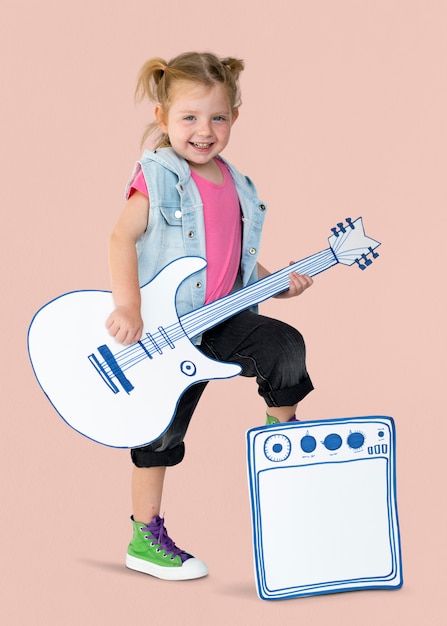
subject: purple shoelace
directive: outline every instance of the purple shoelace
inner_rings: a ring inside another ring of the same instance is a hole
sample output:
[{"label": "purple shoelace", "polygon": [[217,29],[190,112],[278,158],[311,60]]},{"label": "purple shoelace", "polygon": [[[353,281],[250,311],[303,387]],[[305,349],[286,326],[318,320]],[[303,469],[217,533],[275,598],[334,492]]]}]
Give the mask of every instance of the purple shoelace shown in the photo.
[{"label": "purple shoelace", "polygon": [[160,547],[164,550],[166,554],[171,554],[171,559],[178,555],[181,559],[182,563],[193,556],[185,552],[176,546],[173,540],[170,538],[164,525],[164,519],[157,515],[153,517],[151,523],[143,528],[144,531],[150,532],[156,543],[160,544]]}]

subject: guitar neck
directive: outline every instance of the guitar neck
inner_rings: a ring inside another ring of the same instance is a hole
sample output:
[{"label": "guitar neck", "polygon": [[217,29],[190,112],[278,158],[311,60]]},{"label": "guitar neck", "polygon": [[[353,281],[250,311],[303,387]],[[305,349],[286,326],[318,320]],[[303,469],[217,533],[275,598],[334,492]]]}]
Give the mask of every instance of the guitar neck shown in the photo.
[{"label": "guitar neck", "polygon": [[184,331],[189,338],[193,338],[238,313],[285,291],[289,288],[289,276],[291,272],[314,276],[336,265],[338,261],[331,249],[331,247],[286,267],[246,287],[182,316],[180,322]]}]

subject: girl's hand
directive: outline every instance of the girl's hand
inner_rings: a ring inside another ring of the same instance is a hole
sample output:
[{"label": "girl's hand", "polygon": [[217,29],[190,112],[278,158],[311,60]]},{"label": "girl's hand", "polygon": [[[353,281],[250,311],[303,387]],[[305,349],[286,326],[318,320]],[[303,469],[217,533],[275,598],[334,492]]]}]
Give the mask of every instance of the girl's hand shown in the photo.
[{"label": "girl's hand", "polygon": [[129,345],[140,340],[143,328],[143,322],[139,308],[140,307],[134,307],[118,306],[110,315],[106,322],[106,326],[111,336],[115,337],[117,341],[125,345]]},{"label": "girl's hand", "polygon": [[[301,294],[314,283],[311,277],[307,275],[301,275],[294,272],[290,274],[290,284],[288,290],[276,296],[278,298],[289,298],[297,296]],[[294,264],[294,261],[290,261],[290,265]]]}]

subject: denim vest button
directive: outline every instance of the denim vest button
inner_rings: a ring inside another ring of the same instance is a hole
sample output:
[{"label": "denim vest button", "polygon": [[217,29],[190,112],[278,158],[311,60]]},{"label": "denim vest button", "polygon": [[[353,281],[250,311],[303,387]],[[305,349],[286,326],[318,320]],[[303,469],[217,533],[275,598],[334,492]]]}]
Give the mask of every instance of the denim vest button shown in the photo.
[{"label": "denim vest button", "polygon": [[176,210],[174,214],[175,218],[180,219],[182,216],[182,211],[180,210]]},{"label": "denim vest button", "polygon": [[260,204],[259,207],[259,208],[261,211],[265,211],[266,210],[266,206],[264,204]]},{"label": "denim vest button", "polygon": [[196,286],[199,290],[202,286],[202,283],[200,281],[196,283]]},{"label": "denim vest button", "polygon": [[190,238],[194,238],[195,234],[194,231],[189,231],[188,236]]},{"label": "denim vest button", "polygon": [[256,254],[256,248],[253,247],[249,249],[249,253],[252,255]]}]

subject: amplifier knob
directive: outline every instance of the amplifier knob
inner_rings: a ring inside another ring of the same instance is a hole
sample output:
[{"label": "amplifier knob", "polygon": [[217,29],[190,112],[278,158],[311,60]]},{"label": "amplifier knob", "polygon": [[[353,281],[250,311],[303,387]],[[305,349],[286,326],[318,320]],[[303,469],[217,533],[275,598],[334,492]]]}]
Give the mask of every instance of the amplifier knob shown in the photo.
[{"label": "amplifier knob", "polygon": [[276,462],[280,462],[285,460],[289,457],[291,450],[291,443],[289,439],[284,435],[280,434],[275,434],[267,438],[264,444],[264,452],[267,458],[272,461]]},{"label": "amplifier knob", "polygon": [[326,436],[326,437],[323,442],[324,446],[329,450],[333,451],[338,449],[341,447],[342,443],[342,439],[338,434],[334,433],[331,434]]},{"label": "amplifier knob", "polygon": [[365,439],[363,433],[359,432],[351,432],[347,439],[348,446],[354,449],[358,449],[362,447],[364,443]]},{"label": "amplifier knob", "polygon": [[302,449],[304,453],[310,453],[314,451],[317,443],[315,438],[314,437],[309,435],[305,435],[301,440],[300,444]]}]

